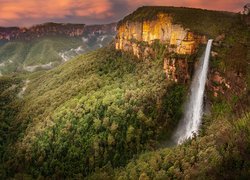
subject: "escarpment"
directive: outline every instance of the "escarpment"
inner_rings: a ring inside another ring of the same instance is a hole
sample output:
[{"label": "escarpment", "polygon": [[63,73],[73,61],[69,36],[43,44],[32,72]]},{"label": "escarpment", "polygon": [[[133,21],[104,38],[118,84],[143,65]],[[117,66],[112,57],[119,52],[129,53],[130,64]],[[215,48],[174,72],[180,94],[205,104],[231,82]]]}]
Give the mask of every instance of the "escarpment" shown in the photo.
[{"label": "escarpment", "polygon": [[125,52],[129,52],[141,59],[155,58],[159,57],[164,59],[164,70],[165,70],[167,79],[177,82],[177,81],[186,82],[190,77],[189,69],[187,60],[187,56],[194,54],[198,48],[201,43],[206,43],[206,37],[201,35],[196,34],[179,24],[174,24],[172,16],[166,13],[158,13],[154,20],[130,21],[128,20],[119,24],[117,28],[117,34],[115,42],[115,47],[117,50],[121,50]]},{"label": "escarpment", "polygon": [[155,20],[147,20],[139,22],[133,22],[127,21],[124,23],[119,25],[117,29],[116,45],[116,49],[127,51],[132,51],[135,56],[142,57],[147,56],[148,49],[144,47],[144,52],[142,52],[143,48],[142,42],[149,46],[155,41],[158,40],[163,44],[168,47],[170,52],[174,52],[178,54],[190,54],[194,53],[197,47],[200,43],[205,41],[205,36],[195,34],[188,29],[183,28],[180,24],[174,24],[171,16],[167,14],[163,13],[158,13]]},{"label": "escarpment", "polygon": [[19,40],[32,40],[40,37],[51,36],[62,35],[68,37],[78,37],[95,36],[93,35],[98,34],[100,35],[108,33],[113,34],[116,32],[116,23],[107,24],[99,25],[91,25],[79,24],[59,23],[44,23],[46,24],[41,24],[30,27],[29,28],[25,27],[0,27],[0,40],[10,41]]}]

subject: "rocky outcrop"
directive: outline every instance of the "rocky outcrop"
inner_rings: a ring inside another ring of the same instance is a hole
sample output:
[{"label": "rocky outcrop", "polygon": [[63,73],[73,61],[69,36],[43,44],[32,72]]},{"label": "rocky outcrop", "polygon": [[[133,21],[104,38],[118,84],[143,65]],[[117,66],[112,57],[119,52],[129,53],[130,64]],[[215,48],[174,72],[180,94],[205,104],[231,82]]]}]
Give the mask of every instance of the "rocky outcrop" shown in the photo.
[{"label": "rocky outcrop", "polygon": [[237,74],[236,72],[230,71],[229,71],[225,74],[219,73],[221,72],[211,70],[209,77],[208,85],[209,89],[213,94],[214,97],[218,97],[219,95],[223,95],[228,101],[232,99],[235,96],[239,96],[245,92],[247,87],[247,86],[244,79],[242,74],[241,73]]},{"label": "rocky outcrop", "polygon": [[207,40],[204,36],[197,35],[187,29],[184,29],[181,25],[177,24],[173,24],[173,21],[171,16],[167,14],[163,13],[159,13],[155,20],[147,20],[139,22],[128,21],[124,22],[118,26],[117,31],[117,35],[115,45],[117,50],[129,51],[138,57],[143,57],[147,56],[149,49],[145,48],[146,47],[142,45],[142,41],[149,48],[152,43],[156,40],[158,40],[167,47],[169,51],[179,54],[191,54],[195,52],[199,44]]},{"label": "rocky outcrop", "polygon": [[166,78],[171,81],[185,83],[190,79],[189,68],[187,61],[187,59],[183,59],[169,58],[165,58],[164,61],[164,70],[166,74]]},{"label": "rocky outcrop", "polygon": [[[117,28],[117,34],[115,42],[115,48],[122,51],[126,52],[130,52],[136,56],[141,59],[155,58],[159,53],[157,49],[165,49],[166,52],[160,52],[164,61],[164,70],[166,74],[167,79],[176,82],[187,82],[190,78],[190,72],[189,67],[186,56],[175,58],[169,56],[170,54],[183,55],[190,55],[195,53],[199,45],[207,42],[206,37],[196,34],[192,32],[188,29],[183,28],[181,24],[174,24],[172,18],[169,14],[163,13],[158,13],[156,17],[152,20],[132,21],[128,20],[120,22]],[[156,47],[157,43],[159,45]]]}]

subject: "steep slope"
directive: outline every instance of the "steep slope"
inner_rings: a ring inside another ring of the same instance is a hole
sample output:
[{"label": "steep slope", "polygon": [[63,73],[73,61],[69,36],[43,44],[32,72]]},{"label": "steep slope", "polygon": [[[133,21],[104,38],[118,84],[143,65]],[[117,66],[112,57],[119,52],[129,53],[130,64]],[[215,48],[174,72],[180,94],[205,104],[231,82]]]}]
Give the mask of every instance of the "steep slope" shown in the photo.
[{"label": "steep slope", "polygon": [[[116,166],[123,164],[136,153],[149,148],[153,148],[157,143],[157,139],[164,129],[172,129],[175,125],[180,116],[181,105],[183,101],[185,89],[182,85],[174,85],[166,81],[160,61],[148,62],[143,63],[129,56],[121,56],[112,48],[110,49],[102,49],[79,57],[53,70],[40,74],[36,74],[32,77],[23,77],[29,80],[28,84],[22,83],[16,86],[21,92],[21,87],[27,86],[22,98],[15,100],[8,105],[4,104],[2,113],[7,124],[1,131],[8,137],[3,141],[4,145],[2,156],[7,172],[6,176],[11,175],[14,170],[21,173],[27,172],[35,177],[39,175],[46,176],[56,175],[55,177],[65,176],[72,177],[79,173],[86,175],[93,171],[97,167],[102,166],[109,162]],[[14,105],[18,106],[17,112],[10,123],[8,119],[9,109],[4,107]],[[10,132],[13,127],[16,132]]]},{"label": "steep slope", "polygon": [[238,119],[228,119],[221,116],[213,117],[217,122],[207,128],[206,133],[200,137],[187,142],[183,145],[172,148],[166,148],[141,154],[138,158],[134,158],[125,168],[114,169],[109,164],[86,179],[166,179],[248,179],[250,173],[249,170],[250,161],[249,152],[250,143],[249,139],[250,135],[249,122],[250,114],[248,113],[244,118]]},{"label": "steep slope", "polygon": [[117,24],[117,34],[115,42],[116,49],[125,52],[129,52],[142,59],[155,58],[164,58],[164,69],[169,80],[185,82],[189,81],[194,67],[194,63],[198,60],[196,56],[202,54],[202,45],[206,44],[208,38],[215,38],[215,43],[219,37],[222,36],[226,33],[229,32],[233,24],[237,24],[240,19],[239,15],[233,13],[187,8],[163,7],[141,7],[131,14],[127,16]]},{"label": "steep slope", "polygon": [[8,42],[1,46],[0,47],[0,59],[1,65],[0,70],[2,74],[8,74],[13,72],[30,71],[35,71],[33,70],[26,67],[37,65],[37,66],[50,63],[54,63],[54,66],[59,64],[63,61],[59,54],[60,51],[64,51],[70,48],[76,48],[82,44],[82,40],[77,38],[57,37],[47,37],[39,39],[29,42],[23,41],[14,41]]},{"label": "steep slope", "polygon": [[[138,158],[134,158],[125,168],[115,169],[109,165],[106,166],[87,178],[89,179],[184,179],[246,179],[250,176],[249,166],[250,160],[249,151],[250,143],[249,138],[250,106],[249,91],[250,83],[249,50],[250,34],[249,27],[244,23],[246,16],[235,15],[224,17],[229,20],[232,24],[217,26],[213,24],[221,18],[214,18],[214,17],[225,13],[204,11],[200,14],[193,13],[197,15],[191,20],[204,17],[202,13],[213,16],[207,17],[208,22],[204,21],[201,27],[199,23],[187,27],[191,29],[199,29],[199,33],[205,34],[210,37],[213,36],[211,29],[207,26],[211,23],[216,27],[216,32],[224,32],[214,39],[212,55],[210,62],[209,77],[207,83],[207,93],[205,99],[208,106],[209,112],[203,119],[203,124],[199,135],[180,146],[171,148],[164,148],[156,151],[141,154]],[[128,24],[142,21],[146,18],[156,21],[158,13],[164,11],[170,13],[174,11],[184,11],[189,20],[192,12],[203,11],[190,9],[190,15],[186,14],[189,9],[186,8],[182,9],[158,7],[151,9],[148,7],[144,7],[125,18],[119,24],[126,23]],[[188,19],[183,18],[178,22],[183,22],[183,26],[188,25],[184,21]],[[181,14],[178,14],[173,17],[177,17]],[[130,33],[130,30],[124,33]],[[224,29],[226,26],[228,30]],[[131,52],[136,55],[132,50]]]}]

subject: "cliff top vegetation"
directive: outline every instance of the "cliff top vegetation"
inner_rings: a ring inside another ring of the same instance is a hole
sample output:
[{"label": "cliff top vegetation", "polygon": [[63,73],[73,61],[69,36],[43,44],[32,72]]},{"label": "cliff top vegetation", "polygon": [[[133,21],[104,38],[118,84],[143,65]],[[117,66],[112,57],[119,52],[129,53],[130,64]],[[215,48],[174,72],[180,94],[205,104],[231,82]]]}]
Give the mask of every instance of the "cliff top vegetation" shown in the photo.
[{"label": "cliff top vegetation", "polygon": [[210,38],[213,38],[226,31],[231,30],[229,29],[233,26],[231,25],[239,22],[239,18],[238,14],[230,12],[222,11],[216,11],[200,9],[181,7],[175,7],[153,6],[144,6],[139,8],[131,14],[127,16],[122,20],[118,24],[118,28],[122,24],[126,22],[136,22],[136,21],[140,22],[145,21],[156,20],[159,13],[165,13],[170,15],[173,19],[173,23],[177,24],[181,24],[185,28],[187,28],[196,33],[206,35]]}]

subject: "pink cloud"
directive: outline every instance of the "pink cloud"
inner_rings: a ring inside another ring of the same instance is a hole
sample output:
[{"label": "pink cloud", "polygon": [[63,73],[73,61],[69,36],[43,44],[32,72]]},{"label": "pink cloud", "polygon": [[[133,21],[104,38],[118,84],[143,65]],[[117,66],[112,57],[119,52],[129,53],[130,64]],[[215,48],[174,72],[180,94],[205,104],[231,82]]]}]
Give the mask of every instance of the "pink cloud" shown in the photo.
[{"label": "pink cloud", "polygon": [[20,20],[24,20],[27,18],[35,20],[36,18],[38,21],[45,18],[49,19],[62,18],[66,16],[95,16],[101,19],[111,15],[109,11],[110,11],[111,3],[107,0],[100,0],[92,2],[88,1],[78,0],[36,0],[5,0],[1,2],[0,11],[0,23],[3,22]]},{"label": "pink cloud", "polygon": [[239,12],[242,8],[249,0],[218,0],[214,1],[208,0],[97,0],[93,1],[89,0],[0,0],[0,26],[19,25],[30,25],[50,21],[68,22],[91,23],[104,23],[108,22],[117,21],[121,19],[126,15],[131,12],[135,9],[141,6],[149,5],[166,6],[179,6],[199,8],[207,9],[220,10]]}]

